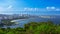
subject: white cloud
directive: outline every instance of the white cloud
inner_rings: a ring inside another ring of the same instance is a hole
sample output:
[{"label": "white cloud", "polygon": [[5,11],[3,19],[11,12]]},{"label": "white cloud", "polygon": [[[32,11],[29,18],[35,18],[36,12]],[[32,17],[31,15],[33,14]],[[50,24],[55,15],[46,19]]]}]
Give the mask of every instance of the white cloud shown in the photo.
[{"label": "white cloud", "polygon": [[9,12],[12,8],[12,5],[11,5],[7,7],[0,7],[0,12],[4,12],[9,10]]},{"label": "white cloud", "polygon": [[44,8],[24,8],[25,11],[60,11],[60,8],[52,7],[48,7]]},{"label": "white cloud", "polygon": [[56,9],[55,8],[55,7],[46,7],[47,10],[51,9],[50,10]]},{"label": "white cloud", "polygon": [[6,8],[9,9],[10,9],[14,6],[10,5]]},{"label": "white cloud", "polygon": [[51,9],[55,9],[55,7],[51,7]]},{"label": "white cloud", "polygon": [[2,2],[0,2],[0,12],[7,11],[8,10],[12,10],[10,9],[14,10],[12,9],[15,2],[15,0],[2,0]]},{"label": "white cloud", "polygon": [[[60,11],[60,8],[51,7],[47,7],[45,8],[25,8],[21,9],[21,8],[16,9],[16,11]],[[14,9],[14,11],[15,11],[15,10]]]},{"label": "white cloud", "polygon": [[46,7],[47,11],[60,11],[60,8],[52,7]]},{"label": "white cloud", "polygon": [[15,0],[5,0],[5,2],[0,4],[1,6],[0,7],[0,11],[60,11],[60,8],[57,8],[53,6],[52,7],[40,8],[22,8],[24,9],[18,8],[14,8]]},{"label": "white cloud", "polygon": [[56,9],[56,11],[60,11],[60,9]]},{"label": "white cloud", "polygon": [[46,7],[47,10],[51,8],[50,7]]},{"label": "white cloud", "polygon": [[25,8],[22,10],[27,11],[39,11],[41,9],[39,8]]}]

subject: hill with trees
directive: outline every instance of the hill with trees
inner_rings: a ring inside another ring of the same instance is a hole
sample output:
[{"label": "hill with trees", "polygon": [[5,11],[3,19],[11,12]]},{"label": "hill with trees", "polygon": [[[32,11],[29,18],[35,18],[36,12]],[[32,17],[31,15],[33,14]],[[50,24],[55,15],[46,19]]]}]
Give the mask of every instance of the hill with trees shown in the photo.
[{"label": "hill with trees", "polygon": [[17,28],[9,28],[11,27],[4,28],[0,28],[0,34],[60,34],[60,24],[54,24],[53,22],[49,21],[47,22],[32,22],[24,25],[24,28],[19,27]]}]

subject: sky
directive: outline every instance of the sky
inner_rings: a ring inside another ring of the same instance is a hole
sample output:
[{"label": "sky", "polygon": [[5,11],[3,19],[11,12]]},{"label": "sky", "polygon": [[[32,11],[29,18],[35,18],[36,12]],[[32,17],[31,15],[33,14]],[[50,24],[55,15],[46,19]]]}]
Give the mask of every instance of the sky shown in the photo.
[{"label": "sky", "polygon": [[0,14],[26,14],[39,15],[60,15],[60,0],[0,0]]}]

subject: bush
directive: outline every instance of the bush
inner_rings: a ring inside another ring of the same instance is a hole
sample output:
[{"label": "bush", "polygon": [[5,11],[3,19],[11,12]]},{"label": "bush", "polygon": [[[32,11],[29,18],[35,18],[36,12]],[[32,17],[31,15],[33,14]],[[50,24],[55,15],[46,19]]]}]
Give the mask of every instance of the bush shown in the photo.
[{"label": "bush", "polygon": [[53,23],[49,21],[47,22],[38,22],[40,23],[32,22],[24,25],[26,26],[23,28],[17,27],[19,28],[14,28],[12,29],[8,27],[7,29],[3,28],[0,28],[0,34],[60,34],[60,25],[53,24]]}]

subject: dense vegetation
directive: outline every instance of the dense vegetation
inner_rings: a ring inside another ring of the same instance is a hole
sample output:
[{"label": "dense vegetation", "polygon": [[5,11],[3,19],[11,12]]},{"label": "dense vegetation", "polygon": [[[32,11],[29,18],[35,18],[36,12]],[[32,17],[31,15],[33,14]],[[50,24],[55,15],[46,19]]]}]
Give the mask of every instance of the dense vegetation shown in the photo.
[{"label": "dense vegetation", "polygon": [[37,22],[39,23],[33,22],[29,23],[24,25],[24,28],[19,28],[21,27],[15,28],[9,28],[11,27],[4,28],[0,28],[0,34],[60,34],[60,25],[58,24],[54,24],[50,21],[46,22]]}]

